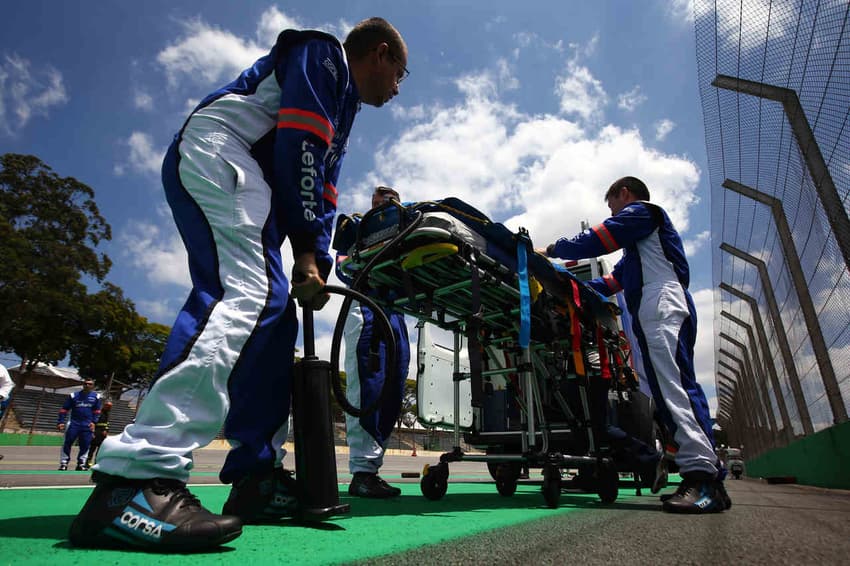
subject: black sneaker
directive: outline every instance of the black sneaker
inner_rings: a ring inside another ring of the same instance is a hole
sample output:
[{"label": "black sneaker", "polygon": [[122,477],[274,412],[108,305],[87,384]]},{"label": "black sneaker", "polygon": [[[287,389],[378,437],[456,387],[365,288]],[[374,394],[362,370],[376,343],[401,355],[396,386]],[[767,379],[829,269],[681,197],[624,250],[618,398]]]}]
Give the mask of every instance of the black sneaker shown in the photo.
[{"label": "black sneaker", "polygon": [[401,490],[397,487],[393,487],[375,473],[363,472],[355,472],[349,486],[348,493],[353,496],[376,499],[394,497],[401,494]]},{"label": "black sneaker", "polygon": [[71,544],[79,547],[136,548],[157,551],[195,551],[213,548],[237,538],[242,533],[242,523],[237,517],[216,515],[202,507],[198,499],[179,480],[161,479],[135,480],[94,472],[93,479],[97,485],[71,526],[69,536]]},{"label": "black sneaker", "polygon": [[234,483],[228,498],[223,507],[223,514],[238,516],[244,524],[259,523],[274,521],[293,516],[297,510],[298,500],[296,494],[296,483],[291,471],[280,468],[274,470],[256,474],[251,474]]},{"label": "black sneaker", "polygon": [[662,507],[664,511],[673,513],[702,514],[721,512],[726,508],[717,491],[716,487],[717,483],[712,473],[702,472],[690,472],[684,474],[678,489],[670,498],[663,502]]},{"label": "black sneaker", "polygon": [[68,467],[66,464],[60,464],[59,468],[58,466],[58,471],[67,471]]},{"label": "black sneaker", "polygon": [[83,464],[78,464],[75,469],[75,471],[88,471],[89,469],[89,467],[87,465]]}]

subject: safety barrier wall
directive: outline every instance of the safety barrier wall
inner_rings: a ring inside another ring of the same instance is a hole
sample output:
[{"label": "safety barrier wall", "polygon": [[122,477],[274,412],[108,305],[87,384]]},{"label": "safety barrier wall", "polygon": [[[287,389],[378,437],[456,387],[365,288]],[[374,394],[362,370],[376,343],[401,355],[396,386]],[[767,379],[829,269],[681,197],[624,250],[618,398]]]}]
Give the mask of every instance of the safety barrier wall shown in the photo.
[{"label": "safety barrier wall", "polygon": [[758,457],[746,461],[746,474],[750,477],[770,478],[791,476],[799,483],[824,487],[850,489],[850,421],[829,428],[797,441],[785,447],[772,450]]}]

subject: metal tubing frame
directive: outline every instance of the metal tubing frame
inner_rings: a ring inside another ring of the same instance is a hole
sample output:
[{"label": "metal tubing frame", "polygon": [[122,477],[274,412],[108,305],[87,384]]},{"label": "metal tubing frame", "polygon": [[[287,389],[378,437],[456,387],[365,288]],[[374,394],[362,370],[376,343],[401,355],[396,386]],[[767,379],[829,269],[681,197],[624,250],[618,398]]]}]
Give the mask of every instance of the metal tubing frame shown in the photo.
[{"label": "metal tubing frame", "polygon": [[[786,372],[805,435],[810,435],[814,433],[811,418],[800,383],[796,367],[776,300],[773,286],[762,261],[725,242],[721,244],[720,249],[758,267],[760,263],[762,267],[758,269],[767,304],[768,309],[775,331]],[[728,284],[721,283],[721,288],[744,300],[756,300]],[[754,311],[757,312],[757,308],[751,305]]]},{"label": "metal tubing frame", "polygon": [[[737,378],[738,389],[740,393],[738,396],[738,412],[746,418],[747,437],[751,438],[756,447],[756,450],[759,454],[766,450],[766,444],[763,438],[756,405],[746,384],[743,377],[743,363],[737,358],[727,351],[720,348],[719,352],[738,362],[740,368],[736,368],[724,360],[719,360],[717,364],[727,369]],[[756,410],[745,410],[748,407]]]},{"label": "metal tubing frame", "polygon": [[[772,196],[737,182],[727,179],[721,184],[725,188],[769,207],[774,219],[783,253],[807,328],[828,401],[832,411],[834,424],[839,424],[848,420],[848,416],[821,327],[809,290],[788,222],[782,205],[782,201]],[[763,261],[753,257],[760,272],[767,269]]]},{"label": "metal tubing frame", "polygon": [[777,443],[778,429],[773,411],[769,399],[765,385],[764,380],[758,379],[755,371],[756,365],[753,361],[751,354],[743,343],[729,335],[725,333],[721,332],[719,336],[738,348],[741,352],[741,360],[744,362],[751,389],[755,395],[758,406],[762,413],[766,425],[768,426],[773,447],[776,447]]},{"label": "metal tubing frame", "polygon": [[732,385],[726,385],[726,383],[718,381],[718,388],[724,387],[728,390],[726,402],[726,410],[729,416],[729,422],[730,432],[738,440],[739,445],[747,436],[746,434],[748,414],[741,409],[739,401],[740,395],[735,394],[736,389],[731,386],[735,384],[733,379],[718,371],[718,377],[726,380]]},{"label": "metal tubing frame", "polygon": [[[767,350],[763,343],[760,353],[752,327],[741,319],[725,311],[721,311],[720,315],[735,324],[743,328],[747,333],[753,357],[771,382],[773,394],[773,397],[776,401],[783,427],[786,440],[788,444],[794,440],[794,434],[784,397],[780,389],[773,358],[767,354]],[[766,399],[769,398],[765,390]]]},{"label": "metal tubing frame", "polygon": [[814,135],[798,96],[794,90],[720,74],[710,83],[716,87],[779,102],[781,103],[819,198],[830,225],[833,234],[842,253],[846,266],[850,270],[850,221]]},{"label": "metal tubing frame", "polygon": [[735,356],[733,353],[721,348],[718,352],[727,356],[737,362],[740,370],[739,377],[744,380],[742,384],[742,391],[746,392],[749,400],[747,404],[751,407],[754,415],[755,434],[759,437],[763,452],[773,447],[770,441],[773,435],[760,399],[758,394],[755,389],[748,361],[745,361],[747,356],[739,357]]}]

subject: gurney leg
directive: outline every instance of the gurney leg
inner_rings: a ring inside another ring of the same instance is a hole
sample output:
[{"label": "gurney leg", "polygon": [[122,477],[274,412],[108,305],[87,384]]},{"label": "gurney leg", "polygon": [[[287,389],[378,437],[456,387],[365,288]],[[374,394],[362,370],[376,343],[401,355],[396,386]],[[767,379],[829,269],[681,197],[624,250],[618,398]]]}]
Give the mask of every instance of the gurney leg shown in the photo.
[{"label": "gurney leg", "polygon": [[454,368],[453,386],[454,398],[454,442],[453,446],[456,450],[460,450],[460,431],[459,427],[460,415],[460,360],[461,334],[459,330],[454,331],[454,358],[453,362]]},{"label": "gurney leg", "polygon": [[[530,350],[525,348],[522,355],[523,375],[524,391],[526,395],[527,418],[527,447],[533,448],[536,447],[536,421],[534,397],[535,385],[533,382],[534,377],[531,363]],[[529,451],[524,445],[524,452]]]}]

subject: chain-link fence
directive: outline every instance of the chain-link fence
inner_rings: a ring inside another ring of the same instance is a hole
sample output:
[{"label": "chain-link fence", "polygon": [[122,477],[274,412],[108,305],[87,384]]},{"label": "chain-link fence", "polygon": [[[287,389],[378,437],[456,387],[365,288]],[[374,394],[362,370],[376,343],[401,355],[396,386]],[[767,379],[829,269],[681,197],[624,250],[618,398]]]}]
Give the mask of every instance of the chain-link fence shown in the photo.
[{"label": "chain-link fence", "polygon": [[846,0],[695,0],[696,48],[711,182],[713,263],[719,401],[718,420],[740,441],[758,453],[846,420],[850,389],[850,281],[847,221],[850,194],[850,3]]}]

